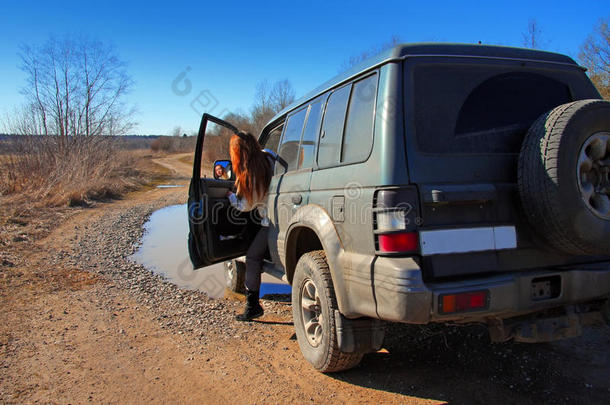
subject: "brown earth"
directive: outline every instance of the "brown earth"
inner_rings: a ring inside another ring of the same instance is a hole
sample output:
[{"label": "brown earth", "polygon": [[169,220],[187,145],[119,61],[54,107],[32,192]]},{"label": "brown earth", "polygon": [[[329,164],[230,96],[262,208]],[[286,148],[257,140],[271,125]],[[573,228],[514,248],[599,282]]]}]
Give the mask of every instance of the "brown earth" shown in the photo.
[{"label": "brown earth", "polygon": [[[360,366],[349,371],[327,375],[315,372],[302,358],[293,333],[289,304],[265,301],[266,315],[258,322],[244,324],[233,321],[233,315],[242,305],[238,297],[212,300],[200,292],[180,290],[127,260],[141,232],[137,230],[152,210],[186,201],[186,188],[160,189],[149,187],[118,200],[88,208],[28,209],[0,200],[0,306],[0,402],[5,403],[283,403],[595,403],[610,403],[610,332],[608,327],[587,328],[582,337],[562,342],[532,345],[512,343],[492,344],[481,326],[389,326],[384,350],[366,356]],[[191,169],[183,154],[158,159],[167,183],[187,185]]]}]

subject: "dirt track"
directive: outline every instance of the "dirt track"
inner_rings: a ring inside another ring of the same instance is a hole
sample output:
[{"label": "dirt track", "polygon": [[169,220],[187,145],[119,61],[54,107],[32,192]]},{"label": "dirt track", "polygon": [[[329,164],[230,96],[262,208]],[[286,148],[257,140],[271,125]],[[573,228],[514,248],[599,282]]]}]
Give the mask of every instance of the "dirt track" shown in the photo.
[{"label": "dirt track", "polygon": [[[383,352],[368,355],[357,369],[326,376],[313,371],[302,358],[293,334],[289,304],[265,302],[267,315],[259,322],[244,324],[233,321],[233,315],[242,305],[236,298],[213,300],[196,291],[181,291],[126,259],[140,235],[140,227],[152,210],[186,201],[185,188],[145,190],[128,195],[125,199],[91,208],[63,210],[37,222],[14,215],[4,223],[0,262],[0,301],[2,308],[0,327],[0,403],[44,402],[49,403],[168,403],[305,403],[606,403],[610,402],[610,332],[608,327],[587,329],[584,336],[568,341],[546,344],[491,344],[482,327],[390,327]],[[158,162],[173,171],[172,184],[186,184],[191,168],[179,160],[180,154]]]}]

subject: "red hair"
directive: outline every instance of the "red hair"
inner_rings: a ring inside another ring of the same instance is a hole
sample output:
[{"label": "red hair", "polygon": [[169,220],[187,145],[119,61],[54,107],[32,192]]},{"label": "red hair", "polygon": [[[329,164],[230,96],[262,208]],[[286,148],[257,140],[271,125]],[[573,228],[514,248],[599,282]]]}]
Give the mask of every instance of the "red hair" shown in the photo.
[{"label": "red hair", "polygon": [[230,156],[236,177],[237,194],[241,197],[246,198],[251,205],[253,203],[255,192],[260,197],[266,194],[272,175],[271,168],[266,155],[261,149],[260,145],[254,136],[250,133],[240,132],[241,136],[233,135],[230,140]]}]

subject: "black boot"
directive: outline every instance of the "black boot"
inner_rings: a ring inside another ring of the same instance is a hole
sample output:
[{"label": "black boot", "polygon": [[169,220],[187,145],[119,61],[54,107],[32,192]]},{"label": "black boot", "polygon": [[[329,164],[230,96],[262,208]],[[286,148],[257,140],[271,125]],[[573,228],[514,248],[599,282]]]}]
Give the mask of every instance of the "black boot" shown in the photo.
[{"label": "black boot", "polygon": [[241,314],[236,316],[236,320],[241,321],[249,321],[253,319],[257,318],[263,315],[264,311],[259,302],[259,291],[249,291],[249,289],[246,293],[247,299],[245,312]]}]

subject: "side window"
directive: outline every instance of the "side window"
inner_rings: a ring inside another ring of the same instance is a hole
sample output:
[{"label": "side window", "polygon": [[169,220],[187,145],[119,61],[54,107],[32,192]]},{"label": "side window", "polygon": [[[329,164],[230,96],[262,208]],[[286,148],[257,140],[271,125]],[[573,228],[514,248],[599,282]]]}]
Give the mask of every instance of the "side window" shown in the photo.
[{"label": "side window", "polygon": [[345,126],[345,133],[342,146],[341,163],[361,162],[367,158],[370,152],[373,141],[373,130],[375,106],[377,87],[377,76],[376,74],[354,83],[352,88]]},{"label": "side window", "polygon": [[321,168],[335,165],[340,162],[342,136],[344,127],[345,117],[351,86],[347,85],[333,92],[330,96],[327,103],[320,138],[320,144],[318,154],[318,164]]},{"label": "side window", "polygon": [[323,104],[322,99],[311,104],[300,147],[298,169],[313,167],[315,148],[319,133]]},{"label": "side window", "polygon": [[270,133],[263,147],[270,150],[274,152],[277,152],[277,150],[283,127],[283,124],[279,126],[270,131]]},{"label": "side window", "polygon": [[[290,116],[286,122],[286,126],[278,154],[288,163],[288,171],[297,169],[299,145],[307,112],[307,108],[303,108],[295,114]],[[276,170],[280,170],[279,169],[276,165]]]}]

